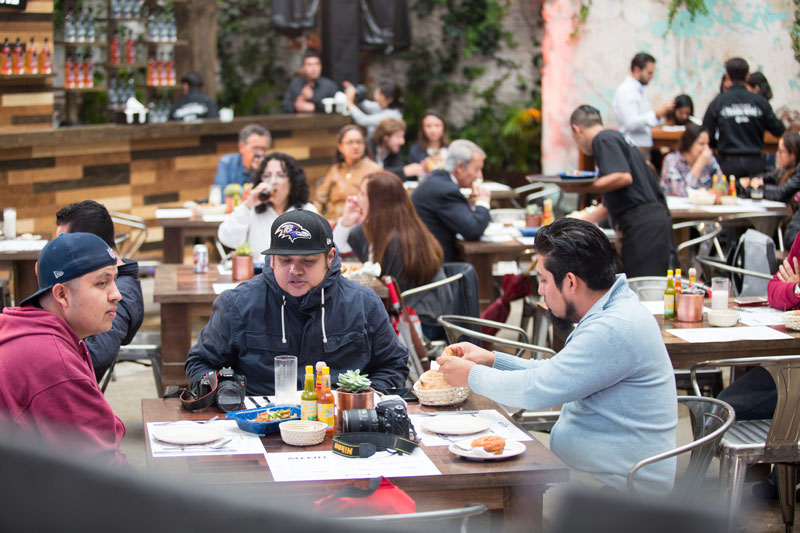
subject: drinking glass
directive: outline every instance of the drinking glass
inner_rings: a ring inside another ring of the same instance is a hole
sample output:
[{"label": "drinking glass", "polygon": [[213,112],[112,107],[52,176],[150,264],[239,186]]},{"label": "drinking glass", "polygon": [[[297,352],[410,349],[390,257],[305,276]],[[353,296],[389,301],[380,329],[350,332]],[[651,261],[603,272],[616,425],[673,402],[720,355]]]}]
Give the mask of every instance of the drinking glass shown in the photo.
[{"label": "drinking glass", "polygon": [[759,200],[763,199],[764,195],[764,192],[763,187],[757,187],[759,188],[751,189],[750,195],[751,199],[755,200]]},{"label": "drinking glass", "polygon": [[730,282],[728,278],[720,277],[714,277],[712,280],[712,310],[725,310],[728,308],[729,288]]},{"label": "drinking glass", "polygon": [[210,187],[209,198],[209,205],[222,205],[222,188],[218,185],[213,185]]},{"label": "drinking glass", "polygon": [[292,355],[281,355],[275,357],[274,362],[275,390],[275,404],[290,404],[297,403],[296,394],[298,390],[297,357]]},{"label": "drinking glass", "polygon": [[17,213],[15,208],[3,208],[3,232],[6,239],[15,239],[17,235],[16,227],[16,223]]}]

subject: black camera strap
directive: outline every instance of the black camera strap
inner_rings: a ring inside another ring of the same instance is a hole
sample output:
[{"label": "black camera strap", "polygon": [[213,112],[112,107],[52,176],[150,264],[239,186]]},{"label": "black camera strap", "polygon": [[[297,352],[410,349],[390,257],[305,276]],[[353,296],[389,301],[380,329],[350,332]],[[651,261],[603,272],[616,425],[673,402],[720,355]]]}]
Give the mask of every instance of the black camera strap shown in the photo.
[{"label": "black camera strap", "polygon": [[341,433],[333,437],[333,444],[332,449],[333,453],[344,457],[357,458],[365,458],[374,455],[377,451],[392,450],[405,454],[411,454],[418,445],[418,443],[395,434],[367,432],[352,432],[348,433]]},{"label": "black camera strap", "polygon": [[168,386],[163,398],[171,398],[178,397],[185,409],[192,411],[208,407],[214,403],[215,398],[215,394],[217,390],[219,381],[217,372],[213,371],[206,374],[211,390],[204,395],[199,397],[189,389],[185,389],[174,386]]}]

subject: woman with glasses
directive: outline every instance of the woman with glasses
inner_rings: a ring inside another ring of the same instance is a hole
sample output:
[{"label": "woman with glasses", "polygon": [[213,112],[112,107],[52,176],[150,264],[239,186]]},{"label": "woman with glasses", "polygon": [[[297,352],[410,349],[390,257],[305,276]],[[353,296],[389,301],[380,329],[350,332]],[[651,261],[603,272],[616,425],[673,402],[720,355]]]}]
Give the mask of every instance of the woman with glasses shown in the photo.
[{"label": "woman with glasses", "polygon": [[316,192],[317,199],[316,204],[318,211],[329,220],[334,221],[339,218],[342,214],[347,197],[358,193],[362,182],[365,176],[380,169],[379,165],[366,156],[366,141],[364,131],[360,126],[350,124],[343,127],[338,134],[337,141],[336,161],[330,168]]},{"label": "woman with glasses", "polygon": [[315,206],[309,202],[309,188],[305,173],[294,158],[286,154],[275,152],[265,156],[252,174],[253,187],[247,196],[219,226],[218,237],[221,243],[231,249],[246,241],[254,250],[253,254],[258,262],[263,262],[262,251],[270,247],[271,237],[270,233],[272,222],[280,215],[287,211],[298,209],[304,209],[316,212]]}]

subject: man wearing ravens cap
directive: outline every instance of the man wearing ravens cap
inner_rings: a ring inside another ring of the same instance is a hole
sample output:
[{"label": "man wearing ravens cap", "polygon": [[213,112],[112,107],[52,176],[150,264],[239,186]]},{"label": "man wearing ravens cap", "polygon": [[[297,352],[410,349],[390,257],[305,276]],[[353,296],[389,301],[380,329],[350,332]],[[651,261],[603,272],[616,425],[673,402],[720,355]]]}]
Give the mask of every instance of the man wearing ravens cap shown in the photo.
[{"label": "man wearing ravens cap", "polygon": [[122,421],[114,415],[97,384],[88,350],[82,339],[111,329],[120,295],[114,281],[117,271],[117,254],[98,236],[86,233],[62,234],[47,244],[40,253],[37,263],[38,291],[20,303],[20,307],[4,309],[0,319],[0,421],[9,423],[59,449],[75,447],[74,451],[113,466],[128,465],[119,445],[126,431]]},{"label": "man wearing ravens cap", "polygon": [[389,322],[388,314],[374,291],[341,276],[341,259],[333,244],[331,227],[324,217],[310,211],[294,210],[279,216],[271,226],[271,247],[262,253],[271,257],[262,274],[222,293],[215,301],[208,325],[200,332],[197,343],[190,350],[184,369],[193,388],[207,372],[229,366],[247,378],[247,393],[253,395],[274,394],[274,356],[295,354],[298,358],[297,388],[302,389],[304,367],[324,360],[331,369],[331,383],[337,382],[339,373],[356,368],[368,374],[376,390],[402,386],[408,374],[406,349],[399,341]]}]

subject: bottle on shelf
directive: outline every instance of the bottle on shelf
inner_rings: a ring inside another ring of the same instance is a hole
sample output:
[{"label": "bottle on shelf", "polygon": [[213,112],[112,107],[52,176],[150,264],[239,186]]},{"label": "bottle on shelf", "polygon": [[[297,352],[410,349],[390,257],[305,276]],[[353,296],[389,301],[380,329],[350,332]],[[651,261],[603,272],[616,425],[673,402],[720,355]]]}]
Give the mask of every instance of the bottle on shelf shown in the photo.
[{"label": "bottle on shelf", "polygon": [[86,42],[94,43],[96,39],[96,31],[95,26],[96,18],[94,13],[88,8],[85,20],[85,34]]},{"label": "bottle on shelf", "polygon": [[160,33],[158,20],[156,16],[153,12],[150,12],[147,18],[148,24],[148,40],[152,42],[157,42],[159,38]]},{"label": "bottle on shelf", "polygon": [[120,63],[121,59],[121,55],[119,34],[119,30],[115,30],[111,41],[109,45],[109,56],[111,64],[116,65]]},{"label": "bottle on shelf", "polygon": [[174,86],[176,83],[176,75],[174,58],[174,54],[170,53],[168,61],[167,60],[165,68],[166,72],[166,86]]},{"label": "bottle on shelf", "polygon": [[42,74],[52,74],[53,70],[52,65],[52,54],[49,45],[49,39],[45,37],[42,49],[39,54],[38,61],[39,59],[39,72]]},{"label": "bottle on shelf", "polygon": [[117,78],[115,77],[110,79],[107,94],[108,109],[115,111],[118,109],[118,99]]},{"label": "bottle on shelf", "polygon": [[146,75],[147,73],[146,81],[147,86],[155,86],[157,83],[157,68],[155,59],[151,55],[147,61],[147,68]]},{"label": "bottle on shelf", "polygon": [[76,51],[76,54],[73,66],[73,88],[80,89],[85,88],[84,81],[84,63],[81,55],[79,51]]},{"label": "bottle on shelf", "polygon": [[543,202],[543,210],[542,221],[541,225],[544,226],[551,224],[554,220],[554,216],[551,198],[545,198]]},{"label": "bottle on shelf", "polygon": [[71,43],[76,41],[76,22],[72,10],[70,9],[65,16],[64,23],[64,40]]},{"label": "bottle on shelf", "polygon": [[312,365],[306,365],[304,390],[301,396],[301,420],[307,420],[312,421],[317,420],[317,395],[315,391],[315,386],[314,371]]},{"label": "bottle on shelf", "polygon": [[72,56],[68,55],[65,62],[65,89],[72,89],[76,88],[75,71],[75,64],[73,61]]},{"label": "bottle on shelf", "polygon": [[13,74],[17,75],[21,75],[25,73],[24,62],[24,58],[23,49],[19,37],[18,37],[14,46],[12,60],[12,68]]},{"label": "bottle on shelf", "polygon": [[125,44],[125,59],[127,64],[132,64],[136,62],[136,53],[135,42],[133,38],[133,31],[129,29],[127,34],[127,38]]},{"label": "bottle on shelf", "polygon": [[122,18],[122,7],[123,0],[111,0],[111,18],[116,19]]},{"label": "bottle on shelf", "polygon": [[158,81],[157,85],[161,87],[167,86],[168,84],[167,61],[164,59],[162,59],[157,62],[158,66]]},{"label": "bottle on shelf", "polygon": [[87,37],[86,32],[88,24],[88,20],[85,12],[80,12],[74,22],[75,26],[75,42],[82,43],[87,42]]},{"label": "bottle on shelf", "polygon": [[664,293],[664,319],[675,319],[675,309],[676,293],[674,285],[673,272],[670,268],[667,274],[667,286]]},{"label": "bottle on shelf", "polygon": [[86,52],[83,65],[83,82],[84,88],[94,88],[94,66],[92,60],[91,53],[91,49],[88,49]]},{"label": "bottle on shelf", "polygon": [[11,47],[9,44],[8,38],[5,38],[2,48],[0,52],[0,74],[5,75],[11,75],[13,71],[12,52]]},{"label": "bottle on shelf", "polygon": [[26,51],[25,58],[25,72],[28,74],[38,74],[39,72],[38,59],[33,37],[31,37],[29,45]]}]

